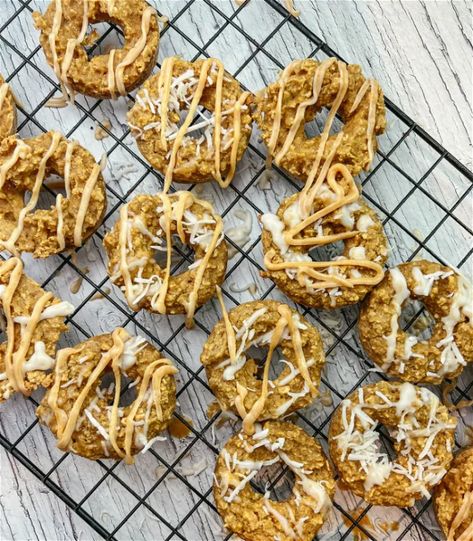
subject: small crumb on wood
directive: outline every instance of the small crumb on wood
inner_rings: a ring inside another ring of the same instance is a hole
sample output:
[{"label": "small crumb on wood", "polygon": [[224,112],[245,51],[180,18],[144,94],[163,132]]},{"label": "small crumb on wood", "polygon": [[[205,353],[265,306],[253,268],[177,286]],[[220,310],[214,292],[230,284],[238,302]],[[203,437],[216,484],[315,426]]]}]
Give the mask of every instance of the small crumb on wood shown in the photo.
[{"label": "small crumb on wood", "polygon": [[110,130],[112,126],[110,120],[106,118],[101,121],[101,125],[97,125],[95,131],[95,136],[96,140],[102,140],[110,136],[109,135],[105,130],[106,129]]}]

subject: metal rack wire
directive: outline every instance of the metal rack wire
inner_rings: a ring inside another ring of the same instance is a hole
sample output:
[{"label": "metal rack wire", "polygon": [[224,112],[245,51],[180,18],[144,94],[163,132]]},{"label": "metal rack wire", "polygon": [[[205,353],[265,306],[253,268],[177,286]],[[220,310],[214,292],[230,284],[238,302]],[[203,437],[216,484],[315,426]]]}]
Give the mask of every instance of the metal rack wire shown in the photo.
[{"label": "metal rack wire", "polygon": [[[168,529],[166,539],[190,539],[182,529],[201,506],[216,511],[211,496],[211,482],[204,491],[192,484],[177,466],[193,446],[202,445],[213,457],[219,450],[210,435],[221,414],[217,413],[198,429],[181,413],[175,415],[189,429],[191,438],[176,456],[169,458],[156,449],[148,451],[163,468],[162,472],[143,494],[117,473],[118,464],[99,460],[100,474],[94,484],[77,497],[71,494],[53,477],[69,454],[63,454],[46,470],[34,461],[20,445],[38,423],[33,414],[28,425],[14,439],[0,432],[0,444],[104,539],[119,539],[121,529],[139,508],[150,514]],[[429,242],[449,219],[471,236],[473,231],[455,212],[472,194],[473,174],[461,163],[393,103],[386,98],[387,108],[401,127],[399,137],[388,149],[379,151],[376,165],[362,180],[363,187],[376,184],[382,166],[389,164],[410,186],[392,208],[386,208],[366,189],[363,195],[382,216],[384,224],[393,224],[418,245],[409,255],[410,260],[422,252],[436,260],[446,263]],[[171,30],[195,51],[195,58],[211,56],[208,49],[228,27],[251,45],[253,51],[233,73],[236,78],[258,54],[282,69],[283,65],[265,46],[286,25],[312,45],[309,56],[322,55],[341,57],[297,19],[293,18],[277,0],[264,0],[266,5],[280,15],[280,21],[260,43],[234,21],[245,5],[228,15],[218,3],[208,0],[200,1],[223,21],[214,33],[200,46],[180,26],[197,0],[189,0],[171,19],[162,36]],[[184,327],[179,325],[164,339],[151,332],[143,322],[105,288],[108,277],[98,280],[91,278],[70,255],[60,255],[57,267],[43,283],[43,287],[52,282],[63,269],[69,267],[91,288],[69,319],[70,325],[86,338],[91,334],[75,316],[99,293],[121,317],[121,325],[131,324],[175,362],[187,379],[178,389],[178,398],[196,383],[210,393],[202,368],[193,369],[172,347],[174,341],[179,339]],[[119,137],[101,121],[99,114],[102,101],[98,100],[89,107],[81,101],[77,103],[81,118],[65,134],[69,137],[87,120],[93,121],[107,133],[113,143],[107,151],[108,157],[118,148],[145,171],[123,195],[110,183],[107,188],[110,199],[114,202],[106,216],[105,223],[150,175],[157,185],[162,185],[162,177],[148,165],[134,149],[126,144],[127,130]],[[0,44],[19,57],[19,63],[5,79],[10,81],[27,66],[51,85],[52,89],[31,112],[19,107],[24,119],[19,126],[19,132],[29,122],[42,132],[55,127],[43,125],[35,116],[58,89],[57,82],[32,60],[40,47],[26,51],[4,36],[4,31],[19,15],[32,11],[32,0],[18,0],[14,13],[0,26]],[[323,384],[338,402],[372,376],[378,378],[384,376],[368,370],[372,366],[351,338],[357,317],[352,317],[343,330],[334,329],[318,312],[299,307],[300,311],[333,337],[332,343],[326,350],[327,357],[340,346],[363,366],[363,373],[342,391],[333,382],[323,377]],[[100,492],[106,479],[113,479],[135,502],[118,523],[109,528],[84,505],[90,497]],[[179,480],[192,497],[194,503],[176,524],[146,500],[167,479],[173,476]],[[396,214],[411,197],[421,195],[432,201],[444,214],[421,241]],[[395,157],[396,149],[416,136],[431,149],[435,158],[420,178],[416,178],[399,166]],[[432,195],[427,182],[431,174],[445,162],[468,184],[465,191],[447,203]],[[253,141],[249,147],[260,163],[245,186],[230,186],[231,200],[221,213],[224,217],[238,204],[243,203],[258,215],[263,211],[250,193],[264,171],[264,150]],[[414,528],[421,539],[441,539],[426,518],[432,503],[428,501],[413,509],[401,510],[405,520],[392,539],[410,539]],[[358,514],[335,501],[335,509],[346,526],[336,539],[348,539],[355,534],[371,540],[378,539],[365,520],[371,508],[368,504]],[[257,272],[262,269],[255,252],[261,240],[256,239],[243,248],[227,237],[237,254],[229,265],[227,278],[245,262]],[[323,442],[327,441],[326,430],[335,407],[335,403],[321,422],[315,421],[308,412],[300,411],[296,420]],[[473,381],[455,387],[455,401],[472,398]],[[111,24],[89,53],[114,31],[120,34],[120,29]],[[298,185],[281,170],[276,168],[277,174],[297,191]],[[234,305],[240,302],[224,283],[224,294]],[[471,247],[456,263],[461,268],[469,259],[473,252]],[[196,325],[206,336],[210,331],[204,320],[197,318]],[[190,257],[186,252],[180,251],[181,258],[176,264],[174,271]],[[260,297],[264,298],[276,292],[271,284]],[[273,488],[285,474],[283,470],[272,481]],[[95,235],[100,244],[104,233],[99,231]],[[412,325],[421,312],[417,312],[407,325]],[[33,405],[38,405],[34,398],[28,398]]]}]

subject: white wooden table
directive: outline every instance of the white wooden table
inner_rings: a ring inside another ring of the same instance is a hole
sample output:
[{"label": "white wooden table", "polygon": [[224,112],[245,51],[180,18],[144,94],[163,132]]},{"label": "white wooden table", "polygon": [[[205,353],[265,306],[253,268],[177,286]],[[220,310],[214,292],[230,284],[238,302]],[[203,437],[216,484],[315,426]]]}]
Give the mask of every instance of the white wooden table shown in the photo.
[{"label": "white wooden table", "polygon": [[[367,74],[378,79],[387,95],[465,164],[471,168],[472,85],[471,4],[467,2],[382,2],[295,0],[303,22],[348,61],[360,63]],[[28,540],[99,539],[99,535],[26,469],[1,448],[0,539]],[[456,265],[472,246],[467,232],[424,195],[416,191],[395,214],[398,221],[407,225],[413,237],[390,220],[385,227],[392,247],[390,263],[395,264],[410,256],[418,247],[415,237],[423,240],[437,223],[443,222],[426,246]],[[10,81],[23,106],[41,125],[68,133],[84,115],[78,108],[35,110],[53,87],[27,62]],[[110,532],[138,502],[113,476],[108,476],[82,507]],[[179,523],[200,499],[171,473],[146,501],[173,525]],[[50,477],[78,502],[106,472],[101,466],[69,455]],[[386,162],[365,186],[366,193],[390,211],[414,185]],[[342,343],[328,354],[326,377],[340,393],[346,393],[368,368]],[[197,0],[174,24],[202,47],[225,21],[202,0]],[[214,455],[198,440],[176,467],[196,490],[205,494],[211,486]],[[233,21],[260,43],[283,18],[262,0],[251,0]],[[468,182],[448,164],[443,161],[422,183],[448,209],[468,187]],[[393,162],[406,170],[413,180],[419,180],[437,158],[434,152],[420,138],[410,138],[390,156]],[[113,473],[141,497],[166,470],[149,452],[129,468],[120,463]],[[43,471],[48,472],[61,456],[49,432],[36,424],[17,446]],[[79,310],[73,319],[88,333],[106,332],[125,321],[123,315],[104,298]],[[236,69],[255,49],[230,25],[207,49],[210,55],[222,58],[230,72]],[[17,396],[0,407],[0,432],[13,442],[34,422],[34,405]],[[311,53],[313,46],[287,22],[264,47],[283,64]],[[126,193],[146,170],[120,147],[112,152],[105,179],[120,194]],[[119,539],[166,540],[171,530],[141,506],[115,535]],[[188,541],[224,539],[218,515],[203,502],[179,530]],[[377,539],[395,539],[411,520],[402,510],[372,508],[363,523]],[[206,412],[211,396],[200,383],[193,381],[179,397],[180,411],[192,419],[197,430],[207,424]],[[263,210],[275,210],[281,200],[295,189],[273,172],[270,186],[259,181],[245,194]],[[207,335],[198,327],[191,331],[181,331],[167,347],[195,371],[199,368],[199,353]],[[39,41],[27,8],[2,33],[28,57]],[[275,78],[278,70],[260,51],[238,77],[253,91]],[[86,280],[75,295],[69,288],[79,275],[66,265],[47,286],[77,306],[94,292]],[[90,267],[88,277],[97,284],[105,278],[104,254],[97,237],[79,252],[78,265]],[[73,135],[98,157],[115,143],[111,137],[99,141],[94,138],[95,123],[87,116]],[[118,138],[126,131],[124,99],[114,103],[104,102],[92,113],[98,120],[109,119]],[[136,319],[163,342],[182,324],[179,318],[154,317],[141,312]],[[158,59],[177,53],[189,58],[198,53],[172,28],[163,36]],[[254,282],[261,296],[271,284],[260,278],[257,270],[246,261],[227,278],[227,285]],[[263,162],[254,152],[247,152],[234,185],[243,190]],[[206,185],[202,193],[222,212],[235,200],[235,192]],[[0,41],[0,71],[6,77],[20,67],[24,60]],[[356,308],[339,313],[318,315],[339,334],[356,319]],[[62,261],[59,257],[33,264],[27,256],[27,271],[40,282],[46,279]],[[388,132],[381,140],[381,150],[387,152],[406,129],[390,114]],[[170,463],[193,439],[167,441],[156,449]],[[336,501],[353,515],[362,511],[366,504],[345,491],[338,491]],[[338,539],[351,523],[337,510],[322,531],[336,531],[331,539]],[[334,405],[319,403],[307,413],[316,425],[324,420],[339,400],[334,396]],[[251,210],[243,198],[225,216],[226,229],[241,225],[236,210]],[[215,304],[210,304],[197,314],[201,323],[210,329],[218,318]],[[458,440],[463,446],[468,440],[467,423],[472,424],[471,411],[461,411]],[[0,24],[7,20],[21,4],[16,0],[0,1]],[[159,1],[159,9],[171,18],[185,5],[182,0]],[[455,208],[455,216],[472,226],[471,198]],[[39,133],[39,128],[20,113],[21,137]],[[41,50],[29,59],[54,79]],[[65,345],[85,339],[83,334],[74,326],[60,344]],[[214,0],[219,10],[230,16],[237,7],[229,0]],[[233,429],[227,425],[216,429],[216,443],[219,448]],[[404,539],[431,539],[424,529],[414,526]],[[430,508],[420,521],[440,537]],[[156,190],[156,180],[149,174],[137,190],[143,192]],[[120,294],[107,281],[103,286],[117,303],[124,305]],[[349,331],[344,340],[356,351],[360,350],[355,332]],[[379,524],[394,522],[400,527],[396,532],[384,533]],[[315,321],[322,332],[328,349],[335,339]],[[254,298],[248,291],[233,294],[241,302]],[[258,238],[259,230],[253,212],[252,242]],[[250,254],[259,263],[262,259],[259,243]],[[466,370],[460,385],[472,380],[472,367]],[[180,388],[189,380],[189,374],[181,368]],[[44,11],[47,1],[31,2],[31,6]],[[89,109],[96,102],[80,97],[79,102]],[[462,266],[471,277],[472,257]],[[104,224],[109,229],[117,213]],[[189,476],[191,466],[202,471]],[[275,289],[269,296],[283,298]],[[410,510],[415,515],[423,505]],[[130,136],[125,140],[136,149]],[[372,373],[365,382],[377,379]],[[110,208],[117,202],[111,195]],[[238,256],[229,263],[232,269]]]}]

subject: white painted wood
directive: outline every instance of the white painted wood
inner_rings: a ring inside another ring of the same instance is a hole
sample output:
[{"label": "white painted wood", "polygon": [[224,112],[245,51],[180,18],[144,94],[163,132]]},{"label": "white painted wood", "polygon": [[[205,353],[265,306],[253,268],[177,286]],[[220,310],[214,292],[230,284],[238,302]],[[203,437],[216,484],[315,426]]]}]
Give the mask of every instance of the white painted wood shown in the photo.
[{"label": "white painted wood", "polygon": [[[350,62],[359,62],[367,74],[380,80],[386,94],[462,161],[471,167],[471,5],[467,2],[374,2],[295,0],[303,22]],[[96,539],[100,536],[2,448],[1,453],[0,538],[16,540]],[[460,263],[472,245],[467,232],[431,200],[417,190],[386,225],[392,251],[389,263],[398,263],[420,248],[414,237],[424,239],[435,225],[441,224],[426,246],[454,264]],[[167,470],[150,452],[129,467],[119,464],[82,507],[111,532],[138,501],[121,483],[128,485],[141,498]],[[174,527],[195,505],[197,509],[178,531],[190,541],[223,539],[219,516],[176,477],[169,473],[146,502]],[[395,169],[400,165],[415,182],[425,174],[439,156],[417,137],[412,135],[390,156],[394,165],[384,163],[365,187],[365,194],[391,212],[403,197],[413,189],[413,183]],[[5,76],[17,72],[10,83],[26,109],[41,125],[68,133],[84,115],[78,108],[35,110],[52,89],[47,80],[0,41],[0,70]],[[248,247],[260,237],[252,201],[261,211],[275,210],[281,200],[295,189],[274,171],[269,184],[261,180],[247,189],[245,198],[232,207],[236,194],[231,188],[223,192],[211,184],[203,186],[202,196],[214,202],[218,211],[225,212],[225,229],[241,225],[235,209],[248,210],[254,221]],[[199,439],[186,454],[190,438],[184,441],[170,440],[155,449],[170,464],[183,452],[176,469],[185,473],[189,466],[205,460],[206,470],[188,479],[197,492],[206,493],[211,486],[214,455]],[[100,465],[69,455],[50,477],[77,502],[86,496],[106,471]],[[344,344],[339,344],[328,356],[324,377],[343,396],[368,369]],[[225,22],[207,3],[197,0],[174,24],[200,47],[205,45]],[[234,24],[260,43],[283,19],[262,0],[250,0],[234,19]],[[444,161],[424,181],[423,186],[441,204],[449,209],[468,187],[467,181]],[[42,471],[47,473],[62,456],[49,432],[36,424],[17,446]],[[109,300],[97,300],[76,313],[73,320],[88,334],[106,332],[127,321]],[[229,24],[208,48],[209,54],[222,58],[230,71],[237,69],[256,49]],[[288,22],[265,45],[265,49],[282,64],[311,53],[314,46]],[[119,148],[112,152],[106,174],[107,183],[120,194],[126,193],[146,170],[131,154]],[[13,443],[35,420],[33,404],[18,396],[0,407],[0,431]],[[166,540],[171,530],[141,506],[115,536],[120,539]],[[190,331],[182,331],[166,347],[185,365],[198,372],[199,353],[207,335],[199,326]],[[411,520],[401,510],[373,508],[368,514],[375,539],[395,539]],[[180,411],[191,418],[199,431],[207,424],[206,411],[212,395],[196,380],[179,397]],[[26,8],[1,34],[29,57],[39,41]],[[252,91],[273,80],[279,68],[261,51],[238,76]],[[335,343],[334,337],[320,322],[336,333],[343,333],[357,317],[356,308],[337,313],[318,313],[319,321],[307,316],[321,330],[327,350]],[[52,279],[48,287],[76,305],[92,295],[94,289],[86,281],[75,295],[69,286],[79,275],[67,265]],[[96,236],[79,252],[78,265],[90,267],[88,278],[97,285],[106,279],[104,253]],[[139,312],[136,320],[164,343],[182,324],[182,318],[159,317]],[[272,285],[246,260],[227,277],[226,288],[255,281],[259,297]],[[103,102],[93,113],[98,120],[108,118],[117,137],[125,131],[126,102]],[[115,144],[111,137],[98,141],[92,136],[96,124],[87,117],[73,135],[98,157]],[[159,58],[178,53],[191,58],[199,53],[172,28],[162,37]],[[264,161],[250,150],[241,163],[234,185],[243,191]],[[41,282],[63,261],[58,256],[36,263],[26,257],[28,272]],[[407,128],[389,114],[389,130],[381,139],[381,149],[387,153]],[[305,415],[318,427],[340,401],[335,395],[333,406],[315,405]],[[336,500],[347,513],[361,511],[365,504],[347,492],[338,491]],[[218,318],[217,305],[211,302],[197,313],[198,322],[210,329]],[[322,531],[333,531],[336,540],[347,527],[340,512],[336,511]],[[159,9],[172,19],[185,5],[182,0],[159,1]],[[472,424],[471,410],[461,412],[457,443],[466,444],[465,426]],[[457,218],[471,224],[471,197],[455,209]],[[8,19],[21,4],[17,1],[2,1],[0,22]],[[21,137],[39,133],[39,128],[20,115]],[[72,344],[85,338],[80,329],[72,327],[60,345]],[[233,430],[227,425],[215,430],[215,444],[219,448]],[[216,7],[230,17],[237,9],[233,1],[215,0]],[[41,51],[31,56],[31,61],[54,79]],[[157,189],[156,179],[149,174],[136,192],[151,192]],[[348,330],[345,343],[359,353],[360,347],[355,330]],[[439,536],[431,509],[422,516],[422,523]],[[399,531],[389,534],[381,532],[379,524],[399,520]],[[405,539],[430,539],[422,528],[413,527]],[[106,280],[102,288],[111,288],[111,297],[127,311],[120,293]],[[250,255],[261,266],[262,252],[258,243]],[[179,389],[189,380],[189,373],[181,365]],[[233,294],[240,303],[253,298],[249,291]],[[473,376],[469,367],[459,383],[464,386]],[[80,97],[79,102],[89,108],[96,102]],[[133,153],[138,151],[130,136],[125,139]],[[285,299],[275,288],[269,293],[272,298]],[[44,10],[46,1],[31,2],[32,6]],[[116,214],[105,223],[102,232],[113,224]],[[214,443],[214,435],[209,429],[204,436]],[[241,259],[237,256],[230,261],[229,270]],[[117,202],[109,192],[109,209]],[[465,267],[471,276],[471,257]],[[365,382],[377,380],[372,373]],[[255,133],[253,141],[262,150]]]}]

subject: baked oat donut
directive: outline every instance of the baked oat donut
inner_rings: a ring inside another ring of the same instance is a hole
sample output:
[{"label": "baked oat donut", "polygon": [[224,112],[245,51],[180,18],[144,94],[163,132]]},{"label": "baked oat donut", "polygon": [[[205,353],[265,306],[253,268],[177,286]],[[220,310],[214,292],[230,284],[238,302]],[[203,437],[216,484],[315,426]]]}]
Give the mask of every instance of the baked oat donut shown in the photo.
[{"label": "baked oat donut", "polygon": [[[247,541],[266,541],[271,540],[288,541],[294,539],[311,541],[324,522],[325,516],[330,509],[335,490],[335,482],[330,464],[319,443],[301,428],[288,422],[267,421],[252,437],[242,432],[229,439],[217,458],[214,479],[214,496],[217,508],[224,521],[225,527]],[[251,488],[250,481],[265,467],[278,463],[288,467],[294,475],[295,480],[291,495],[285,501],[275,501],[269,498],[269,493],[262,495]]]},{"label": "baked oat donut", "polygon": [[[377,146],[376,135],[383,133],[386,124],[383,94],[376,80],[366,80],[358,65],[348,65],[332,57],[322,62],[310,59],[296,60],[289,64],[280,75],[279,79],[257,94],[255,117],[270,155],[274,162],[302,181],[314,181],[327,159],[345,164],[353,176],[371,165]],[[322,108],[330,108],[323,131],[319,136],[309,138],[305,133],[305,124],[311,121]],[[329,135],[336,115],[340,117],[345,126],[338,134]]]},{"label": "baked oat donut", "polygon": [[[271,278],[288,297],[305,306],[327,309],[336,308],[359,302],[371,288],[382,280],[384,263],[387,255],[386,240],[381,223],[375,212],[360,198],[358,188],[345,165],[335,164],[325,171],[313,185],[308,181],[302,191],[291,196],[283,201],[275,215],[268,213],[261,216],[264,263],[267,270],[261,275]],[[308,251],[321,246],[331,244],[338,241],[344,242],[343,254],[328,261],[314,261]]]},{"label": "baked oat donut", "polygon": [[[321,372],[325,359],[322,342],[318,331],[287,305],[271,300],[249,302],[238,306],[227,313],[223,301],[220,290],[218,294],[224,318],[215,326],[203,348],[201,362],[205,366],[209,384],[223,410],[233,411],[243,419],[243,430],[252,434],[256,420],[277,419],[310,404],[318,394]],[[250,347],[268,347],[262,380],[257,378],[258,365],[248,354]],[[269,374],[273,353],[279,346],[282,356],[278,363],[284,364],[284,368],[277,378],[271,380]]]},{"label": "baked oat donut", "polygon": [[[457,422],[434,394],[427,389],[410,384],[381,381],[377,383],[360,387],[341,403],[332,418],[329,434],[330,454],[343,482],[355,493],[374,505],[408,507],[424,496],[429,497],[429,491],[440,482],[450,464],[454,442],[454,433]],[[387,453],[381,450],[381,438],[377,429],[381,423],[387,428],[392,438],[396,457],[391,461]]]},{"label": "baked oat donut", "polygon": [[[225,71],[222,62],[213,58],[188,62],[175,56],[164,59],[160,72],[148,79],[137,94],[135,104],[128,114],[128,122],[137,139],[138,148],[152,166],[165,174],[165,192],[172,181],[191,183],[205,182],[214,179],[223,187],[228,187],[235,173],[236,165],[246,149],[251,133],[252,118],[247,103],[250,93],[242,90],[239,83]],[[210,116],[205,116],[198,108],[211,112]],[[200,130],[198,137],[189,135]],[[196,114],[201,118],[193,123]]]},{"label": "baked oat donut", "polygon": [[[359,331],[361,342],[367,355],[388,374],[406,381],[439,384],[445,378],[452,379],[458,376],[468,362],[473,362],[473,318],[472,314],[473,296],[471,286],[465,278],[450,268],[431,261],[420,260],[402,264],[386,273],[384,280],[373,290],[362,305],[359,320]],[[408,334],[400,326],[400,318],[403,305],[410,299],[421,301],[435,321],[431,337],[427,340],[419,340],[416,336]]]},{"label": "baked oat donut", "polygon": [[[60,133],[51,131],[39,136],[24,140],[12,136],[5,139],[0,145],[0,243],[3,248],[15,254],[22,252],[32,252],[35,257],[46,257],[81,245],[98,227],[106,208],[105,186],[101,171],[103,164],[97,164],[90,153],[74,141],[68,141]],[[47,210],[39,209],[35,210],[44,181],[50,173],[63,177],[66,197],[59,193],[56,198],[56,204]],[[31,195],[29,201],[24,200],[29,191]]]},{"label": "baked oat donut", "polygon": [[53,379],[50,370],[54,367],[56,345],[62,332],[66,331],[67,327],[64,323],[64,318],[73,312],[74,308],[70,303],[62,301],[45,291],[34,281],[24,274],[22,261],[18,258],[12,258],[0,263],[0,287],[1,311],[5,319],[5,327],[6,341],[0,345],[0,402],[7,400],[15,391],[28,395],[41,386],[48,387]]},{"label": "baked oat donut", "polygon": [[454,458],[451,467],[435,490],[433,499],[437,519],[448,541],[471,541],[473,537],[473,448],[461,449]]},{"label": "baked oat donut", "polygon": [[[155,10],[144,0],[52,0],[43,16],[36,11],[33,15],[36,28],[41,31],[40,42],[47,60],[60,82],[64,97],[73,101],[75,91],[97,98],[114,98],[120,95],[124,95],[140,85],[150,75],[156,60],[159,38],[158,16]],[[107,21],[122,27],[124,38],[123,48],[114,48],[107,53],[89,58],[85,46],[94,43],[87,34],[88,25]]]},{"label": "baked oat donut", "polygon": [[[195,198],[191,192],[181,191],[172,194],[140,195],[121,207],[119,219],[103,240],[108,256],[108,271],[113,283],[123,290],[129,306],[134,310],[144,309],[161,314],[186,314],[186,324],[192,327],[195,310],[215,295],[215,286],[223,283],[227,262],[227,247],[223,235],[223,221],[208,202]],[[194,251],[195,260],[186,271],[179,274],[172,274],[171,261],[173,236],[177,236],[182,243],[191,247]],[[162,268],[155,259],[156,251],[166,251],[166,267]]]},{"label": "baked oat donut", "polygon": [[9,84],[5,82],[2,76],[0,74],[0,142],[6,137],[13,134],[16,128],[16,120],[17,120],[15,99]]},{"label": "baked oat donut", "polygon": [[[175,408],[176,392],[174,375],[178,370],[141,336],[131,337],[124,328],[117,328],[110,334],[95,336],[71,348],[58,351],[53,384],[44,397],[36,412],[40,421],[49,427],[57,439],[58,448],[94,460],[102,458],[124,459],[127,464],[134,463],[133,455],[148,449],[155,440],[164,439],[157,435],[167,427]],[[136,387],[136,398],[127,406],[120,405],[120,400],[125,388],[122,377],[132,380],[129,387]],[[107,375],[114,376],[108,388],[102,388]]]}]

